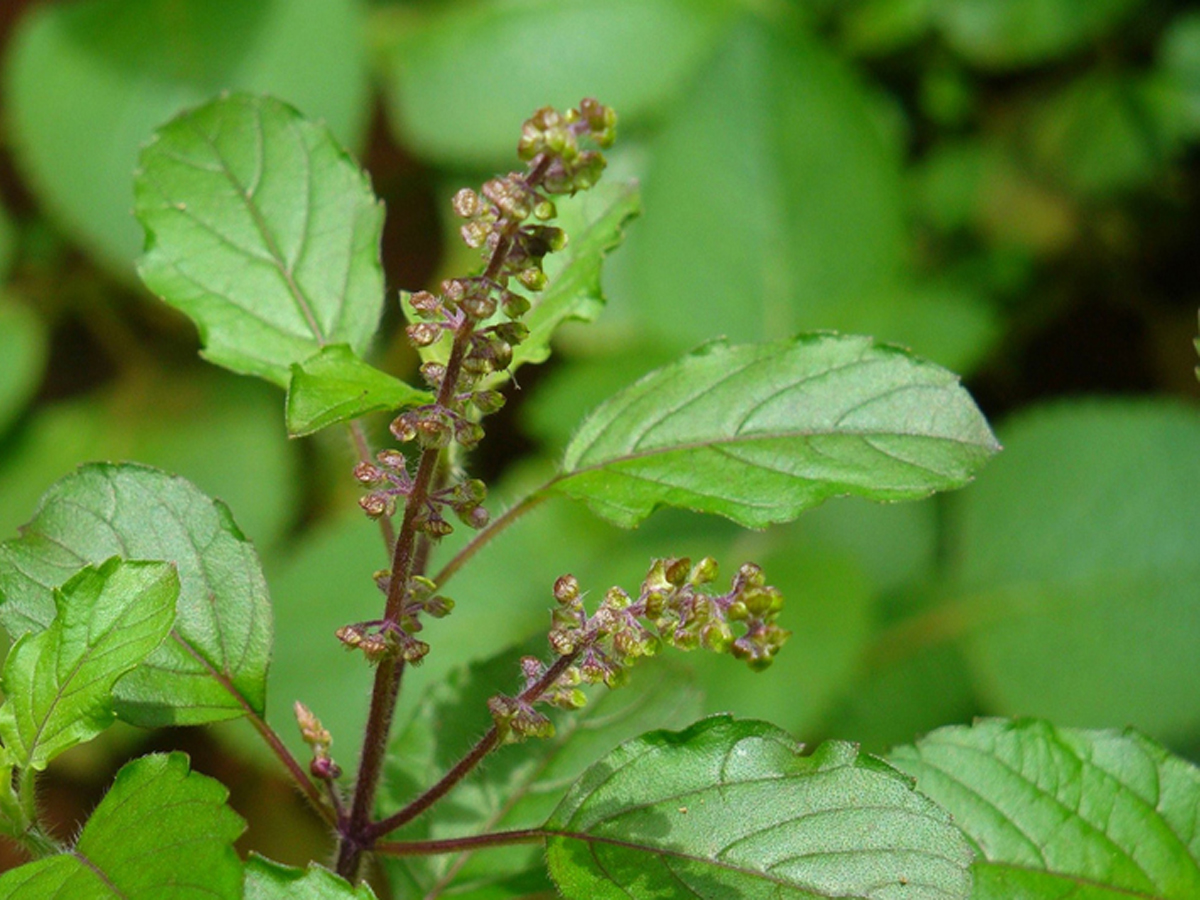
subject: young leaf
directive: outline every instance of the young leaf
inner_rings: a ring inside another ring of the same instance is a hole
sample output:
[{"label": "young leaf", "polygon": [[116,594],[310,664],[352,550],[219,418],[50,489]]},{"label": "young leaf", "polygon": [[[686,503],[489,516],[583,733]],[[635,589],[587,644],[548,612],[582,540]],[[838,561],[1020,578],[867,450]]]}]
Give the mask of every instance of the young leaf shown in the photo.
[{"label": "young leaf", "polygon": [[720,716],[700,721],[684,732],[653,732],[621,746],[583,775],[548,822],[548,865],[555,881],[568,900],[609,900],[688,896],[713,900],[735,897],[788,899],[905,897],[911,900],[947,900],[971,895],[970,848],[947,814],[922,795],[898,771],[844,743],[827,742],[806,758],[787,734],[769,724]]},{"label": "young leaf", "polygon": [[72,851],[49,857],[11,870],[0,877],[0,896],[33,900],[120,900],[124,898],[169,898],[173,900],[239,900],[242,896],[242,865],[232,844],[245,828],[242,819],[224,804],[229,792],[216,780],[189,771],[188,758],[182,753],[148,755],[125,765],[117,775],[112,787],[90,817]]},{"label": "young leaf", "polygon": [[[545,270],[550,282],[545,291],[531,296],[532,309],[521,320],[530,330],[529,337],[513,348],[512,363],[503,371],[495,373],[483,380],[482,386],[496,386],[508,380],[519,366],[528,363],[542,363],[549,357],[551,340],[558,327],[568,320],[591,322],[598,316],[605,302],[601,284],[601,271],[606,256],[624,240],[625,225],[641,213],[640,191],[635,181],[599,187],[591,199],[603,198],[599,207],[589,206],[579,215],[558,223],[568,230],[569,243],[562,251],[546,256]],[[449,341],[442,341],[420,350],[422,359],[444,363],[449,356]],[[401,303],[408,321],[418,321],[407,294],[401,293]],[[576,218],[579,222],[578,230],[569,227]]]},{"label": "young leaf", "polygon": [[853,494],[883,501],[910,499],[963,485],[999,447],[979,410],[953,374],[895,347],[873,345],[869,338],[817,333],[778,343],[732,346],[717,342],[654,372],[607,401],[586,420],[567,449],[561,473],[549,489],[585,500],[596,513],[622,526],[635,526],[658,506],[668,505],[724,515],[749,528],[786,521],[831,496]]},{"label": "young leaf", "polygon": [[313,863],[303,870],[282,865],[252,854],[245,867],[245,889],[244,900],[375,900],[376,896],[367,884],[353,886],[337,875]]},{"label": "young leaf", "polygon": [[14,639],[29,631],[49,628],[55,614],[53,589],[84,565],[98,564],[114,555],[172,562],[178,571],[180,590],[172,636],[115,687],[116,709],[120,718],[138,725],[199,724],[263,711],[271,640],[271,610],[257,554],[238,529],[225,505],[210,499],[185,480],[142,465],[98,463],[85,465],[53,486],[43,498],[36,515],[17,538],[0,545],[0,621]]},{"label": "young leaf", "polygon": [[309,359],[292,365],[286,405],[286,420],[289,434],[294,437],[308,435],[334,424],[351,420],[371,412],[393,410],[406,406],[432,402],[433,396],[371,366],[359,358],[348,345],[340,344],[325,347]]},{"label": "young leaf", "polygon": [[522,320],[530,330],[530,336],[515,348],[509,374],[523,363],[542,363],[550,356],[550,341],[556,329],[568,319],[592,322],[599,314],[605,301],[601,285],[601,269],[606,256],[623,242],[625,226],[641,213],[641,196],[636,182],[627,182],[603,193],[605,204],[583,230],[570,234],[570,241],[564,251],[547,257],[546,272],[550,280],[548,289],[533,298],[534,307]]},{"label": "young leaf", "polygon": [[1090,731],[1056,728],[1043,720],[982,720],[973,725],[941,728],[913,745],[893,750],[890,759],[917,779],[917,787],[947,809],[977,849],[974,897],[983,900],[1078,897],[1099,900],[1134,897],[1179,900],[1200,896],[1200,834],[1196,812],[1200,805],[1200,770],[1136,731]]},{"label": "young leaf", "polygon": [[[684,725],[700,713],[700,696],[693,678],[683,670],[660,664],[635,673],[630,684],[617,691],[596,691],[585,708],[573,713],[552,713],[557,732],[553,738],[503,747],[454,790],[454,797],[388,838],[398,840],[441,839],[498,830],[532,828],[543,823],[572,782],[619,743],[654,727]],[[410,722],[394,736],[385,776],[384,813],[393,812],[434,781],[464,755],[491,724],[486,699],[518,680],[520,655],[546,652],[543,638],[455,672],[429,689]],[[540,847],[516,846],[469,854],[398,858],[387,863],[395,884],[407,884],[414,896],[428,897],[517,886],[523,893],[547,888]]]},{"label": "young leaf", "polygon": [[3,685],[6,702],[0,708],[0,739],[18,766],[42,769],[56,755],[99,734],[113,722],[112,687],[161,643],[173,623],[179,581],[171,564],[156,562],[126,562],[114,557],[97,568],[86,567],[54,593],[57,613],[48,630],[26,633],[11,649],[4,664]]},{"label": "young leaf", "polygon": [[240,373],[255,374],[287,388],[291,364],[303,362],[327,344],[345,343],[362,354],[377,328],[384,291],[379,246],[384,210],[373,194],[367,178],[325,128],[306,121],[295,109],[269,97],[226,96],[182,115],[160,129],[142,154],[135,186],[137,216],[146,230],[146,250],[138,270],[149,288],[196,320],[210,360]]}]

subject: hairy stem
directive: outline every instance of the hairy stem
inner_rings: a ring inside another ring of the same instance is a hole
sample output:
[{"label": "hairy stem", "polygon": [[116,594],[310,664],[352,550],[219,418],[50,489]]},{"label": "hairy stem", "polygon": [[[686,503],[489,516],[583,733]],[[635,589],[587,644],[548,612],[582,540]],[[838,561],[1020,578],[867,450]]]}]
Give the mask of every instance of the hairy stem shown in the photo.
[{"label": "hairy stem", "polygon": [[[493,750],[501,743],[502,737],[498,728],[494,725],[459,762],[436,783],[398,812],[370,826],[367,830],[368,841],[380,837],[402,826],[418,816],[439,800],[464,778]],[[542,676],[537,682],[521,693],[519,700],[530,703],[535,702],[545,691],[549,689],[579,656],[584,648],[579,648],[575,652],[559,658]]]},{"label": "hairy stem", "polygon": [[546,836],[545,832],[537,828],[505,831],[467,837],[424,841],[400,842],[382,842],[375,844],[374,849],[378,853],[395,856],[432,855],[448,854],[492,847],[542,842]]},{"label": "hairy stem", "polygon": [[[376,671],[367,725],[365,729],[355,790],[348,819],[342,826],[337,865],[338,874],[352,882],[357,878],[378,786],[404,670],[403,659],[393,658],[381,662]],[[417,515],[427,501],[442,450],[428,447],[422,452],[405,507],[399,534],[393,546],[392,562],[384,618],[386,622],[397,623],[401,617],[408,586],[415,571],[418,540]],[[439,405],[447,405],[453,397],[473,325],[467,320],[456,332],[453,345],[437,400]]]},{"label": "hairy stem", "polygon": [[446,563],[432,580],[440,589],[478,552],[505,529],[526,513],[534,509],[548,498],[547,493],[535,492],[526,496],[481,530],[450,560]]},{"label": "hairy stem", "polygon": [[247,709],[246,715],[253,726],[283,765],[314,810],[330,825],[335,825],[335,815],[329,806],[325,803],[320,790],[300,763],[290,752],[278,734],[259,716],[253,710]]}]

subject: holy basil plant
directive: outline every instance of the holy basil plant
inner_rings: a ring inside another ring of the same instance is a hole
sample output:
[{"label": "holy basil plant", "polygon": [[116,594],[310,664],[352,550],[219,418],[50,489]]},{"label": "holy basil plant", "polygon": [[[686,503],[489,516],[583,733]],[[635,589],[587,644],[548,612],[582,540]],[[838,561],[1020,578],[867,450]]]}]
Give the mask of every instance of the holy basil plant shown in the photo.
[{"label": "holy basil plant", "polygon": [[[613,524],[633,528],[662,506],[718,515],[750,529],[786,522],[833,496],[900,502],[963,486],[999,448],[984,418],[954,375],[899,348],[833,332],[800,334],[761,344],[707,343],[611,396],[580,423],[557,468],[491,520],[485,483],[466,474],[486,416],[502,408],[517,367],[546,360],[559,325],[600,314],[600,266],[640,207],[636,184],[603,193],[570,237],[555,223],[560,205],[597,184],[616,130],[614,111],[591,99],[564,113],[542,108],[523,125],[517,151],[525,167],[453,196],[463,242],[480,258],[477,271],[398,298],[421,366],[416,385],[371,364],[386,297],[379,248],[384,213],[365,175],[326,129],[272,98],[231,94],[166,123],[140,154],[135,207],[146,236],[139,272],[150,290],[194,320],[210,361],[286,388],[286,424],[293,437],[338,428],[356,447],[360,505],[382,536],[381,610],[330,634],[374,670],[356,764],[333,756],[334,737],[301,697],[271,697],[293,711],[306,759],[270,724],[266,688],[270,659],[305,653],[304,647],[273,646],[272,609],[259,557],[227,507],[179,477],[137,463],[89,463],[53,485],[18,536],[0,545],[0,620],[13,642],[4,663],[0,734],[0,831],[30,858],[0,877],[0,897],[372,898],[378,888],[404,898],[726,898],[924,900],[982,897],[1200,897],[1200,772],[1140,735],[1060,730],[1040,721],[987,721],[937,732],[883,760],[838,740],[808,750],[776,725],[724,715],[698,719],[699,689],[686,668],[649,657],[700,648],[766,670],[804,620],[789,620],[769,572],[746,560],[723,577],[714,558],[658,557],[627,586],[585,585],[568,572],[545,587],[551,626],[539,640],[454,669],[396,715],[405,671],[454,649],[423,630],[432,619],[478,616],[482,598],[448,599],[446,585],[509,526],[543,502],[577,500]],[[330,864],[296,869],[233,849],[245,823],[227,804],[227,790],[178,752],[134,758],[70,841],[37,806],[37,778],[55,758],[121,720],[134,726],[196,725],[245,717],[335,839]],[[433,546],[459,528],[472,532],[440,566],[431,568]],[[380,446],[366,416],[387,412],[395,446]],[[485,602],[503,606],[506,586],[500,579]]]}]

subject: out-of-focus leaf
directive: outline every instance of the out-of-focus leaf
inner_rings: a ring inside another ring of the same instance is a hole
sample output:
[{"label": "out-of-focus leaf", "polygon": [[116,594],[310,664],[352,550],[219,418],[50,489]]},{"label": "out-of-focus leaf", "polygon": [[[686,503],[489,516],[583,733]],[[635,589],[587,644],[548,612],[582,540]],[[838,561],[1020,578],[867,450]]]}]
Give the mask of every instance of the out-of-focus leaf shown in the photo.
[{"label": "out-of-focus leaf", "polygon": [[723,0],[535,0],[516,4],[491,0],[475,3],[447,3],[382,21],[378,30],[385,33],[389,111],[399,140],[439,162],[487,168],[511,157],[517,138],[515,128],[541,106],[570,107],[590,95],[617,109],[624,124],[659,116],[711,51],[736,4]]},{"label": "out-of-focus leaf", "polygon": [[1065,726],[1136,726],[1158,735],[1180,735],[1200,723],[1200,697],[1192,687],[1200,682],[1200,606],[1195,602],[1200,578],[1200,508],[1190,487],[1200,482],[1200,417],[1194,409],[1166,402],[1096,401],[1058,404],[1027,413],[1002,430],[1006,451],[975,487],[956,499],[950,571],[962,606],[957,611],[977,624],[962,643],[982,694],[994,712],[1042,715]]},{"label": "out-of-focus leaf", "polygon": [[13,225],[5,209],[0,205],[0,283],[7,278],[15,250],[15,237]]},{"label": "out-of-focus leaf", "polygon": [[[391,839],[437,839],[500,830],[537,827],[548,817],[567,789],[588,767],[622,742],[654,727],[679,727],[698,716],[700,696],[691,677],[672,666],[652,663],[634,672],[630,684],[616,691],[594,690],[587,706],[574,714],[549,712],[557,730],[554,738],[503,747],[454,790],[453,796],[404,829],[393,833]],[[394,736],[386,770],[382,814],[393,813],[457,762],[492,723],[486,704],[489,697],[519,684],[521,653],[550,656],[543,637],[456,672],[427,691],[413,718]],[[472,854],[401,858],[388,863],[395,882],[408,885],[413,896],[509,889],[505,885],[537,883],[547,889],[541,848],[518,846]]]},{"label": "out-of-focus leaf", "polygon": [[834,495],[851,494],[892,502],[963,485],[998,447],[980,412],[953,374],[893,347],[874,345],[869,338],[812,333],[782,343],[734,346],[715,343],[648,376],[605,403],[588,418],[567,449],[562,472],[549,489],[586,501],[593,510],[619,525],[634,526],[661,504],[720,514],[751,528],[782,522]]},{"label": "out-of-focus leaf", "polygon": [[4,432],[23,409],[33,394],[41,377],[47,356],[46,337],[41,321],[31,310],[0,295],[0,433]]},{"label": "out-of-focus leaf", "polygon": [[181,585],[171,637],[116,685],[116,711],[123,720],[139,725],[198,724],[264,711],[266,674],[271,648],[271,607],[256,553],[237,527],[227,507],[212,500],[184,479],[139,464],[85,464],[55,484],[44,496],[35,516],[17,537],[0,545],[0,621],[12,637],[49,627],[56,613],[52,590],[85,565],[98,564],[112,556],[173,562]]},{"label": "out-of-focus leaf", "polygon": [[286,416],[288,431],[293,436],[307,435],[334,424],[349,421],[371,412],[391,410],[433,401],[433,396],[427,391],[419,390],[363,361],[345,344],[327,346],[303,363],[293,364],[287,399]]},{"label": "out-of-focus leaf", "polygon": [[342,141],[357,145],[365,130],[369,106],[359,6],[354,0],[290,0],[286,3],[237,0],[87,0],[31,7],[14,36],[8,61],[6,108],[16,159],[45,206],[90,250],[119,276],[129,278],[141,243],[141,232],[131,216],[130,180],[140,146],[164,120],[222,90],[250,90],[276,94],[314,118],[323,118]]},{"label": "out-of-focus leaf", "polygon": [[1165,91],[1164,82],[1151,78],[1101,73],[1077,79],[1042,103],[1028,122],[1029,144],[1036,164],[1073,192],[1088,196],[1106,195],[1146,184],[1161,174],[1178,148],[1179,121],[1178,95]]},{"label": "out-of-focus leaf", "polygon": [[206,371],[173,378],[160,373],[154,380],[119,384],[114,390],[44,406],[15,432],[0,465],[0,536],[6,537],[30,517],[40,496],[62,475],[90,459],[138,460],[181,475],[236,511],[239,527],[264,551],[276,543],[292,524],[298,493],[296,458],[279,417],[279,395],[273,388],[205,367]]},{"label": "out-of-focus leaf", "polygon": [[72,850],[15,868],[0,877],[0,895],[21,900],[120,900],[133,897],[168,897],[174,900],[239,900],[242,896],[242,865],[232,844],[244,829],[244,821],[224,803],[229,792],[217,780],[189,771],[189,761],[184,753],[150,755],[129,763],[120,770],[113,785],[92,814]]},{"label": "out-of-focus leaf", "polygon": [[146,250],[138,269],[147,286],[198,323],[207,358],[239,373],[254,374],[287,387],[292,363],[303,362],[328,344],[346,343],[361,355],[377,329],[383,295],[383,277],[378,252],[384,212],[366,177],[326,128],[307,121],[295,110],[271,98],[228,95],[182,115],[159,129],[141,155],[136,185],[137,215],[146,231]]},{"label": "out-of-focus leaf", "polygon": [[1200,133],[1200,12],[1191,11],[1180,14],[1170,25],[1163,36],[1159,52],[1161,70],[1174,84],[1178,92],[1187,131],[1193,138]]},{"label": "out-of-focus leaf", "polygon": [[746,19],[729,31],[722,48],[652,144],[652,157],[643,188],[648,214],[630,247],[633,297],[628,298],[643,325],[680,350],[723,333],[733,340],[760,340],[808,327],[845,327],[828,321],[829,312],[891,283],[902,262],[904,240],[898,151],[884,142],[872,119],[868,99],[847,68],[810,37],[791,27],[769,29],[765,24]]},{"label": "out-of-focus leaf", "polygon": [[1059,58],[1081,48],[1111,31],[1143,4],[1143,0],[954,0],[937,4],[936,12],[943,34],[952,47],[973,63],[985,68],[1008,69],[1035,65]]},{"label": "out-of-focus leaf", "polygon": [[957,646],[944,644],[918,647],[914,651],[896,658],[868,661],[861,676],[848,682],[841,701],[822,722],[821,733],[852,735],[864,750],[879,753],[950,722],[970,722],[979,710],[973,693],[969,668]]},{"label": "out-of-focus leaf", "polygon": [[871,55],[891,53],[913,43],[924,35],[931,25],[936,7],[936,0],[867,0],[849,7],[842,25],[842,38],[852,53]]},{"label": "out-of-focus leaf", "polygon": [[86,567],[53,593],[57,613],[47,630],[26,633],[13,645],[5,661],[3,675],[5,702],[0,708],[0,736],[8,753],[21,768],[44,769],[51,759],[71,747],[92,739],[115,721],[112,699],[112,687],[162,642],[173,622],[180,583],[171,564],[154,562],[126,562],[114,557],[97,568]]},{"label": "out-of-focus leaf", "polygon": [[925,900],[969,897],[971,850],[947,814],[914,790],[908,780],[881,761],[860,755],[853,745],[829,741],[805,758],[788,735],[767,723],[713,717],[679,733],[655,732],[626,743],[591,768],[573,787],[548,823],[548,865],[557,885],[569,900],[668,897],[683,893],[706,900],[722,900],[735,896],[808,900],[812,898],[902,896]]},{"label": "out-of-focus leaf", "polygon": [[334,873],[311,862],[306,869],[291,868],[258,856],[251,856],[245,867],[245,889],[244,900],[375,900],[376,896],[366,883],[354,887]]},{"label": "out-of-focus leaf", "polygon": [[1074,897],[1101,900],[1133,897],[1172,900],[1200,896],[1200,834],[1195,813],[1200,804],[1200,770],[1135,731],[1086,731],[1058,728],[1042,721],[1024,719],[1015,721],[983,720],[973,726],[941,728],[912,746],[895,749],[890,760],[917,779],[917,787],[951,813],[979,854],[973,868],[977,900]]}]

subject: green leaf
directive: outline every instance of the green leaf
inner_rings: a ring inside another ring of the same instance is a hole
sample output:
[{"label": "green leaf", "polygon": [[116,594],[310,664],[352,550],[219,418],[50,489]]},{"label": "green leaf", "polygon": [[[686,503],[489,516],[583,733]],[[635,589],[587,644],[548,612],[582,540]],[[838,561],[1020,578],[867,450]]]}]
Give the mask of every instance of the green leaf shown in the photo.
[{"label": "green leaf", "polygon": [[301,483],[295,447],[289,446],[279,412],[279,393],[271,386],[199,364],[175,375],[158,370],[152,379],[133,379],[55,403],[41,404],[12,436],[0,461],[0,536],[7,537],[29,518],[42,494],[64,473],[91,459],[136,460],[182,475],[210,496],[219,497],[237,511],[238,525],[265,553],[292,529]]},{"label": "green leaf", "polygon": [[87,464],[52,487],[20,537],[0,545],[0,621],[13,637],[50,627],[55,613],[53,588],[86,564],[98,564],[112,556],[170,561],[178,571],[180,590],[172,636],[116,686],[116,711],[123,720],[139,725],[198,724],[263,711],[271,640],[271,610],[258,558],[225,506],[208,498],[187,481],[139,464]]},{"label": "green leaf", "polygon": [[562,472],[549,489],[586,501],[596,513],[620,525],[634,526],[662,504],[724,515],[749,528],[787,521],[831,496],[853,494],[884,501],[911,499],[965,484],[998,447],[984,419],[954,375],[898,348],[875,345],[868,338],[811,333],[780,343],[732,346],[717,342],[651,374],[606,402],[585,421],[566,451]]},{"label": "green leaf", "polygon": [[171,564],[156,562],[126,562],[114,557],[97,568],[86,567],[54,593],[57,614],[47,630],[23,635],[10,650],[3,669],[4,706],[0,706],[0,737],[11,757],[23,768],[44,769],[51,759],[73,746],[91,739],[115,721],[111,690],[120,678],[132,670],[166,638],[174,619],[180,583]]},{"label": "green leaf", "polygon": [[16,243],[13,224],[6,210],[0,205],[0,281],[7,279],[16,248]]},{"label": "green leaf", "polygon": [[13,303],[0,294],[0,434],[6,431],[32,397],[41,378],[48,353],[45,330],[39,317],[23,304]]},{"label": "green leaf", "polygon": [[384,212],[365,176],[326,128],[308,122],[295,110],[269,97],[226,96],[182,115],[161,128],[142,153],[135,188],[137,214],[146,231],[146,250],[138,269],[148,287],[197,321],[209,360],[241,373],[256,374],[286,388],[292,364],[303,362],[328,344],[346,343],[361,355],[377,329],[383,295],[383,278],[378,252]]},{"label": "green leaf", "polygon": [[1190,486],[1200,483],[1200,414],[1194,408],[1165,401],[1095,401],[1057,404],[1030,411],[1008,423],[1002,432],[1006,451],[971,490],[956,498],[950,575],[954,618],[975,624],[962,642],[979,692],[992,713],[1041,715],[1060,724],[1087,727],[1120,727],[1130,723],[1157,736],[1190,735],[1200,720],[1200,654],[1200,606],[1196,602],[1200,573],[1200,510]]},{"label": "green leaf", "polygon": [[15,159],[46,209],[86,248],[117,275],[131,280],[142,237],[131,215],[130,178],[141,146],[162,122],[226,89],[273,93],[326,123],[343,142],[357,146],[365,132],[370,106],[360,7],[356,0],[294,0],[277,4],[239,0],[85,0],[30,8],[13,34],[6,65],[6,113]]},{"label": "green leaf", "polygon": [[325,347],[315,355],[301,363],[293,364],[287,399],[286,414],[289,434],[293,437],[307,435],[334,424],[351,420],[372,412],[394,410],[407,406],[432,402],[433,398],[429,392],[417,389],[361,360],[348,345],[338,344]]},{"label": "green leaf", "polygon": [[1193,138],[1200,134],[1200,12],[1191,11],[1178,14],[1163,34],[1159,51],[1160,71],[1175,85],[1182,108],[1186,131]]},{"label": "green leaf", "polygon": [[1075,194],[1085,197],[1104,196],[1148,185],[1160,178],[1179,149],[1176,96],[1165,91],[1163,82],[1150,77],[1101,72],[1075,79],[1064,88],[1050,95],[1035,107],[1027,125],[1030,137],[1028,152],[1033,163]]},{"label": "green leaf", "polygon": [[111,789],[92,813],[73,850],[13,869],[0,877],[0,896],[20,900],[121,900],[132,897],[177,900],[239,900],[242,896],[242,865],[232,844],[244,828],[244,821],[224,803],[229,792],[216,780],[189,771],[188,758],[180,753],[150,755],[126,764],[118,773]]},{"label": "green leaf", "polygon": [[910,781],[879,760],[859,754],[853,745],[828,741],[806,758],[787,734],[766,723],[713,716],[682,732],[654,732],[625,744],[596,765],[578,781],[545,827],[549,833],[547,865],[567,900],[694,896],[698,898],[874,898],[901,895],[912,900],[966,898],[971,894],[970,849],[948,815],[912,788]]},{"label": "green leaf", "polygon": [[245,865],[245,900],[375,900],[376,895],[367,884],[353,886],[334,873],[311,862],[305,870],[282,865],[253,854]]},{"label": "green leaf", "polygon": [[1195,812],[1200,805],[1200,770],[1135,731],[1085,731],[1055,727],[1043,721],[1023,719],[1013,721],[983,720],[973,725],[939,729],[912,746],[895,749],[891,761],[916,778],[918,788],[948,810],[978,850],[974,870],[976,900],[1009,900],[1016,897],[1047,898],[1178,900],[1200,896],[1200,833]]},{"label": "green leaf", "polygon": [[626,225],[641,213],[640,193],[636,183],[627,182],[600,187],[601,200],[580,217],[585,226],[569,231],[570,242],[563,251],[546,257],[546,272],[551,282],[546,290],[533,298],[533,308],[522,320],[530,330],[529,339],[514,348],[513,361],[504,378],[524,363],[542,363],[549,357],[551,338],[560,325],[569,320],[591,322],[598,316],[606,301],[601,286],[601,271],[606,255],[622,243]]},{"label": "green leaf", "polygon": [[1036,65],[1067,55],[1104,35],[1144,4],[1143,0],[956,0],[937,4],[937,14],[943,34],[953,48],[972,62],[985,68],[1008,69]]},{"label": "green leaf", "polygon": [[490,0],[484,2],[439,4],[389,17],[388,11],[378,16],[374,31],[383,35],[388,108],[397,139],[442,163],[489,167],[510,157],[516,144],[516,126],[541,106],[569,107],[592,95],[618,110],[623,124],[647,119],[661,112],[704,60],[735,5],[727,0],[533,0],[517,4]]},{"label": "green leaf", "polygon": [[[554,738],[503,747],[455,789],[454,796],[388,839],[438,839],[492,831],[536,827],[546,820],[572,781],[621,742],[652,727],[682,725],[698,716],[700,696],[690,675],[668,665],[652,664],[633,673],[631,683],[617,691],[594,691],[587,706],[575,713],[550,713],[557,729]],[[542,638],[454,672],[428,690],[412,718],[391,740],[380,813],[393,812],[438,778],[463,756],[492,722],[486,706],[488,698],[519,683],[521,653],[547,655],[546,641]],[[519,846],[471,854],[401,858],[387,863],[396,883],[408,885],[413,896],[492,889],[503,892],[507,884],[525,892],[535,885],[546,887],[541,847]]]}]

